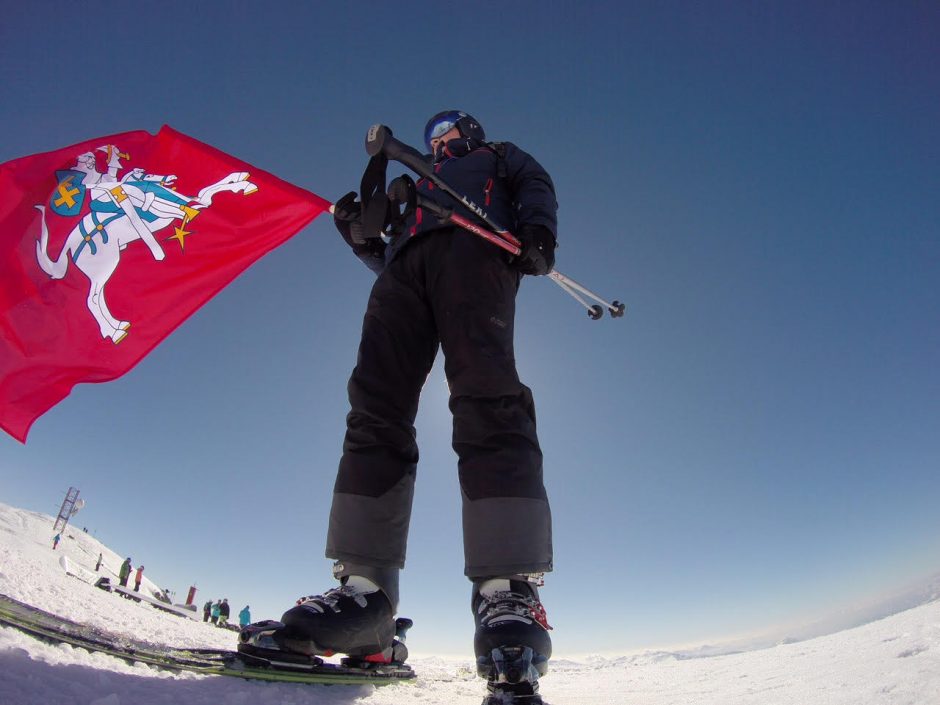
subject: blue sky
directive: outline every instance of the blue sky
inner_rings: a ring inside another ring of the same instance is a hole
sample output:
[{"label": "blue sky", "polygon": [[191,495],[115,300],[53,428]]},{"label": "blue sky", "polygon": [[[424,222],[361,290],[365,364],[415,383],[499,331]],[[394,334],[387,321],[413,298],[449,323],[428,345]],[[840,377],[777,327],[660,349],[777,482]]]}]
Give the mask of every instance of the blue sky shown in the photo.
[{"label": "blue sky", "polygon": [[[558,653],[629,649],[706,640],[797,620],[897,586],[940,568],[940,370],[940,132],[940,10],[928,3],[472,3],[170,3],[142,6],[97,1],[65,11],[57,3],[6,3],[0,39],[0,162],[132,128],[155,131],[165,123],[331,200],[357,186],[366,158],[362,145],[367,126],[380,121],[415,146],[428,115],[457,107],[476,115],[492,138],[514,141],[537,157],[555,179],[560,201],[558,270],[629,306],[626,318],[594,322],[549,280],[524,281],[516,326],[519,374],[534,391],[555,523],[556,567],[543,592]],[[0,437],[0,501],[53,514],[70,484],[79,487],[88,504],[76,521],[181,594],[195,580],[202,599],[224,597],[274,619],[298,596],[331,586],[323,541],[347,405],[344,392],[373,275],[352,256],[325,216],[234,281],[123,379],[82,387],[34,424],[27,446]],[[458,490],[443,375],[437,367],[424,393],[417,429],[422,453],[401,609],[417,622],[409,641],[416,652],[470,653],[469,585],[462,575]]]}]

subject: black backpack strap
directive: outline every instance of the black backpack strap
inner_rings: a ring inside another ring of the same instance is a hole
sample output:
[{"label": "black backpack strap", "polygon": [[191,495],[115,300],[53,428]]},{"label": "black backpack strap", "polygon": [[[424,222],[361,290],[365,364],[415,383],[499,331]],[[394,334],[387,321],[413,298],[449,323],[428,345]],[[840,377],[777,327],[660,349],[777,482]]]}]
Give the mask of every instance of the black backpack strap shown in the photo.
[{"label": "black backpack strap", "polygon": [[503,142],[490,142],[486,144],[497,156],[497,177],[503,179],[507,178],[506,155],[506,144]]}]

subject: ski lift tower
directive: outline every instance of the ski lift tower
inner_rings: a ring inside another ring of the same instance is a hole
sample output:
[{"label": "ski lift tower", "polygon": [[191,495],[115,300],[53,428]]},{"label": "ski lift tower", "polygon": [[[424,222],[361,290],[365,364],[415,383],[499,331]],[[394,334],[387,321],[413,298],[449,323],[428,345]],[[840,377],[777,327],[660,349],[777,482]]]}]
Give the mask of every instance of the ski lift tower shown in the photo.
[{"label": "ski lift tower", "polygon": [[79,492],[78,488],[70,487],[62,504],[54,526],[53,532],[57,534],[62,532],[66,527],[71,516],[77,511],[76,506],[78,502]]}]

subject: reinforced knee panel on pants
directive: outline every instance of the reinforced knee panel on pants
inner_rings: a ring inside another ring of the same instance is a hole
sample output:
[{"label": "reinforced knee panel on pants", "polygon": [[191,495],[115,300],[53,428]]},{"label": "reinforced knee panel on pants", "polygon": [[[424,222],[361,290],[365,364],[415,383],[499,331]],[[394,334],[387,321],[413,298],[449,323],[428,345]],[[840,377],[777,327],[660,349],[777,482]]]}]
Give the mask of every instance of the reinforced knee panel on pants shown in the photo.
[{"label": "reinforced knee panel on pants", "polygon": [[414,475],[407,475],[388,491],[377,497],[339,492],[334,492],[327,537],[326,557],[330,559],[352,561],[378,567],[391,567],[400,568],[404,566],[414,487]]},{"label": "reinforced knee panel on pants", "polygon": [[551,571],[553,564],[550,508],[547,500],[524,497],[505,497],[470,500],[463,494],[463,519],[465,562],[465,574],[471,578],[475,578]]},{"label": "reinforced knee panel on pants", "polygon": [[500,397],[451,397],[451,407],[454,417],[453,446],[459,457],[459,475],[461,488],[467,498],[477,500],[489,497],[526,497],[538,499],[545,499],[542,469],[542,454],[537,436],[534,407],[531,394],[527,387],[518,382],[509,388],[517,393]]}]

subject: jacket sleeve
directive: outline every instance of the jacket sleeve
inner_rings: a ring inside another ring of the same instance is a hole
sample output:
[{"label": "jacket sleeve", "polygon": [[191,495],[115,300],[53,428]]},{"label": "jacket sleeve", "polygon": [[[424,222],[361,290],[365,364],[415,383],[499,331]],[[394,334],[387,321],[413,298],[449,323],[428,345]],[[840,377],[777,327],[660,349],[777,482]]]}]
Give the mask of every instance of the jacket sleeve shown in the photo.
[{"label": "jacket sleeve", "polygon": [[506,174],[513,196],[514,206],[516,210],[516,220],[519,225],[528,224],[536,224],[546,226],[557,238],[557,204],[554,185],[550,176],[542,166],[533,157],[517,146],[507,142],[505,156]]}]

